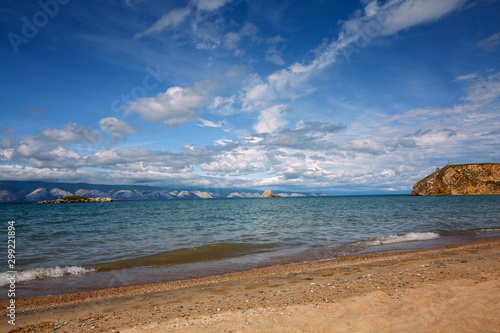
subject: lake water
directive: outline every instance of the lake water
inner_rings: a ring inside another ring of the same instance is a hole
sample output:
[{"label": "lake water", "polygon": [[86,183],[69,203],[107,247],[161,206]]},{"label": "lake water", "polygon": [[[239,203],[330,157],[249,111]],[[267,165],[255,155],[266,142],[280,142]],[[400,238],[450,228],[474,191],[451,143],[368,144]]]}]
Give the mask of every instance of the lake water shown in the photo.
[{"label": "lake water", "polygon": [[[0,285],[7,285],[8,276],[7,255],[8,221],[15,221],[17,297],[81,291],[134,284],[199,277],[288,263],[326,259],[355,254],[421,249],[500,236],[500,195],[494,196],[451,196],[435,197],[379,196],[313,197],[301,198],[175,200],[153,201],[117,201],[109,203],[90,203],[41,205],[24,203],[0,204],[0,231],[4,240],[0,245],[1,254],[6,258],[0,260]],[[8,298],[5,291],[0,298]]]}]

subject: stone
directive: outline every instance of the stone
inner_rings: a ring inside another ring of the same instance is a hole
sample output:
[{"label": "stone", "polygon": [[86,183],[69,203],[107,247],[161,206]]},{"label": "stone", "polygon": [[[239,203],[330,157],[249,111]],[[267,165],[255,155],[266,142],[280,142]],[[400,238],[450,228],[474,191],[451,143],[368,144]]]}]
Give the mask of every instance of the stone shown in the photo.
[{"label": "stone", "polygon": [[269,190],[265,190],[261,197],[264,198],[281,197],[280,195],[276,195],[274,194]]}]

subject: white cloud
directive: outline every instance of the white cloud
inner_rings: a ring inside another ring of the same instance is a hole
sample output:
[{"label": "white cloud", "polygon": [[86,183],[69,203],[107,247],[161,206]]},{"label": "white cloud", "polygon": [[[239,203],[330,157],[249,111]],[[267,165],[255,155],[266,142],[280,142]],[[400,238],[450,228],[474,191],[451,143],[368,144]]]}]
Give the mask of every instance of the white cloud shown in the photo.
[{"label": "white cloud", "polygon": [[[359,11],[355,13],[354,17],[348,20],[344,21],[342,26],[343,32],[339,37],[339,40],[347,40],[354,35],[357,40],[362,33],[364,39],[370,39],[379,36],[385,36],[392,35],[404,29],[423,24],[439,20],[444,16],[462,7],[468,0],[442,0],[438,1],[432,0],[390,0],[381,5],[376,1],[369,2],[364,9],[364,12]],[[354,43],[354,40],[349,41]]]},{"label": "white cloud", "polygon": [[228,139],[221,139],[214,141],[214,142],[220,145],[226,145],[230,143],[232,143],[235,141]]},{"label": "white cloud", "polygon": [[240,44],[241,40],[245,37],[249,37],[251,40],[256,41],[257,39],[257,34],[259,30],[254,24],[250,23],[246,23],[238,32],[229,32],[225,34],[223,42],[223,46],[227,49],[236,51],[234,53],[235,56],[243,56],[246,52],[240,48]]},{"label": "white cloud", "polygon": [[37,136],[37,139],[45,143],[56,145],[62,145],[68,143],[99,142],[102,138],[102,134],[94,129],[85,127],[75,123],[69,123],[65,125],[64,129],[48,129],[44,130],[41,134]]},{"label": "white cloud", "polygon": [[224,44],[223,42],[224,47],[230,50],[235,50],[239,47],[240,39],[241,41],[241,36],[237,33],[233,32],[228,32],[224,37]]},{"label": "white cloud", "polygon": [[314,90],[309,84],[309,79],[313,71],[306,70],[302,72],[296,71],[296,65],[289,68],[281,70],[269,75],[264,82],[255,76],[249,85],[245,87],[242,96],[244,110],[253,111],[274,104],[275,100],[286,99],[293,100],[297,98],[305,96]]},{"label": "white cloud", "polygon": [[[251,110],[267,106],[280,99],[295,99],[306,95],[314,91],[309,84],[310,78],[328,66],[336,62],[340,54],[350,61],[350,57],[353,52],[359,53],[361,48],[366,47],[374,38],[392,35],[404,29],[439,20],[446,15],[459,10],[468,0],[390,0],[380,6],[377,1],[371,1],[365,7],[364,12],[359,11],[349,20],[342,22],[342,27],[337,39],[322,47],[311,62],[305,64],[296,62],[287,68],[275,72],[263,80],[253,79],[244,90],[242,98],[244,108]],[[279,58],[272,58],[281,64]]]},{"label": "white cloud", "polygon": [[220,46],[222,38],[223,22],[224,21],[220,19],[211,21],[204,21],[200,19],[198,21],[191,24],[192,32],[194,36],[195,44],[196,49],[204,49],[211,50],[216,48]]},{"label": "white cloud", "polygon": [[490,75],[486,77],[480,77],[476,79],[472,85],[467,88],[466,93],[466,100],[472,103],[480,105],[489,103],[495,100],[500,97],[500,72]]},{"label": "white cloud", "polygon": [[124,0],[122,1],[126,4],[125,5],[131,8],[134,8],[136,4],[138,4],[144,1],[145,0]]},{"label": "white cloud", "polygon": [[201,123],[202,124],[197,124],[197,126],[204,127],[222,128],[223,124],[222,126],[223,121],[219,121],[218,123],[215,123],[211,121],[204,119],[200,118],[199,120]]},{"label": "white cloud", "polygon": [[191,12],[190,6],[185,8],[180,8],[174,9],[169,12],[165,14],[150,27],[142,32],[136,34],[133,38],[139,39],[154,32],[160,32],[165,29],[169,27],[176,27],[181,23],[188,17]]},{"label": "white cloud", "polygon": [[284,66],[285,64],[280,51],[279,52],[275,46],[273,46],[266,50],[266,60],[280,66]]},{"label": "white cloud", "polygon": [[[390,17],[386,25],[383,26],[382,31],[382,35],[391,35],[400,31],[401,30],[414,26],[439,20],[444,16],[462,7],[468,0],[442,0],[438,1],[432,0],[421,0],[393,1],[395,0],[389,2],[381,8],[390,11]],[[373,15],[379,15],[378,11],[377,13]]]},{"label": "white cloud", "polygon": [[[192,28],[203,41],[196,43],[196,47],[200,49],[211,49],[217,47],[220,42],[219,38],[215,37],[213,29],[217,30],[218,22],[206,22],[202,28],[200,25],[204,19],[202,13],[209,14],[218,10],[233,0],[192,0],[186,7],[173,9],[165,14],[152,25],[150,27],[139,33],[135,34],[134,38],[138,39],[155,32],[160,32],[168,28],[174,28],[183,22],[194,12],[200,14],[195,19]],[[130,0],[126,0],[127,5],[131,5]]]},{"label": "white cloud", "polygon": [[213,161],[206,163],[201,163],[200,168],[204,171],[209,172],[214,175],[223,175],[230,174],[234,176],[246,175],[258,172],[264,172],[269,171],[268,165],[268,161],[265,150],[260,149],[257,147],[239,147],[228,152],[214,156]]},{"label": "white cloud", "polygon": [[373,155],[379,155],[385,153],[383,146],[379,143],[372,139],[355,139],[339,148],[343,150],[348,150],[356,152],[365,153]]},{"label": "white cloud", "polygon": [[480,41],[476,44],[479,47],[491,52],[495,50],[500,44],[500,32],[496,33],[491,36]]},{"label": "white cloud", "polygon": [[236,98],[235,94],[233,96],[224,98],[226,97],[219,96],[215,97],[213,101],[207,107],[210,112],[215,114],[226,115],[230,115],[236,113],[236,110],[232,107],[235,102]]},{"label": "white cloud", "polygon": [[474,79],[478,77],[478,74],[476,73],[470,73],[472,74],[468,74],[456,77],[456,78],[453,82],[467,81],[468,80]]},{"label": "white cloud", "polygon": [[280,66],[284,66],[286,64],[285,63],[282,57],[282,53],[284,48],[283,46],[279,47],[279,44],[284,42],[285,40],[279,35],[276,36],[268,39],[267,40],[268,45],[269,43],[269,47],[266,51],[266,60]]},{"label": "white cloud", "polygon": [[203,11],[214,11],[219,9],[225,5],[231,2],[233,0],[193,0],[192,2],[196,7],[198,10]]},{"label": "white cloud", "polygon": [[112,136],[112,142],[115,143],[122,139],[126,139],[130,134],[138,132],[138,130],[130,126],[124,121],[118,119],[114,117],[109,117],[100,119],[99,124],[102,130],[109,132]]},{"label": "white cloud", "polygon": [[217,86],[216,82],[212,80],[203,80],[195,83],[193,87],[184,88],[180,87],[171,87],[165,93],[161,93],[153,97],[141,99],[128,103],[126,111],[129,113],[135,113],[139,114],[146,120],[150,122],[162,122],[168,127],[175,127],[187,122],[195,122],[198,118],[199,114],[205,106],[209,104],[211,100],[210,96]]},{"label": "white cloud", "polygon": [[284,126],[287,122],[283,119],[284,113],[286,106],[285,104],[280,104],[268,108],[264,110],[262,110],[259,116],[257,124],[254,125],[254,130],[258,133],[273,133],[278,129]]},{"label": "white cloud", "polygon": [[33,137],[27,137],[22,139],[20,143],[15,150],[14,154],[11,155],[11,160],[20,163],[32,165],[38,168],[48,167],[62,169],[75,169],[79,167],[82,160],[82,158],[79,154],[69,150],[61,146],[49,146]]}]

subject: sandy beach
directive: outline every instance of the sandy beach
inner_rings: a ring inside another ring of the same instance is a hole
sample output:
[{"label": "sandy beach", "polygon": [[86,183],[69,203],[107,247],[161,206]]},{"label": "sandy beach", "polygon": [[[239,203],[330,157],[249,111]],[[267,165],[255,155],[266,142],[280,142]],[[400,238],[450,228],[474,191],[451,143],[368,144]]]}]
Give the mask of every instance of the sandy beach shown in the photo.
[{"label": "sandy beach", "polygon": [[0,332],[157,332],[171,331],[204,332],[500,332],[500,239],[493,239],[427,250],[358,256],[323,261],[280,266],[199,279],[116,288],[73,294],[16,299],[16,327],[7,324],[6,309],[8,300],[1,300],[3,322],[0,326]]}]

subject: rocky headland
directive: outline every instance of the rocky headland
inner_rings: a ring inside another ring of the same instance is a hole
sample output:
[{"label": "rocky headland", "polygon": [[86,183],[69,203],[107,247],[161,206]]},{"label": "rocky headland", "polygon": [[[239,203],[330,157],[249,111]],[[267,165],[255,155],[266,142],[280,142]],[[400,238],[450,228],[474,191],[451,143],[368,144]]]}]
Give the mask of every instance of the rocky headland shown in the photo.
[{"label": "rocky headland", "polygon": [[430,175],[419,181],[413,187],[413,192],[409,195],[418,196],[445,195],[477,195],[500,194],[500,163],[484,163],[480,164],[467,164],[449,165],[437,170]]}]

